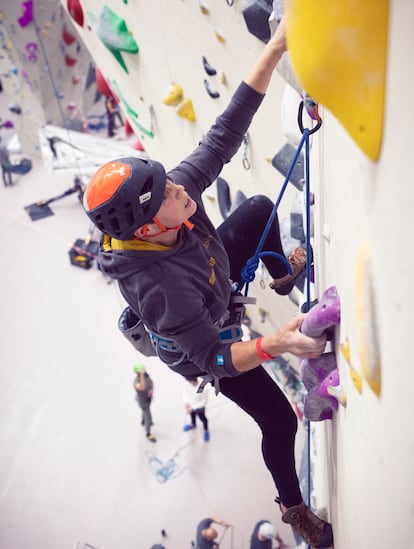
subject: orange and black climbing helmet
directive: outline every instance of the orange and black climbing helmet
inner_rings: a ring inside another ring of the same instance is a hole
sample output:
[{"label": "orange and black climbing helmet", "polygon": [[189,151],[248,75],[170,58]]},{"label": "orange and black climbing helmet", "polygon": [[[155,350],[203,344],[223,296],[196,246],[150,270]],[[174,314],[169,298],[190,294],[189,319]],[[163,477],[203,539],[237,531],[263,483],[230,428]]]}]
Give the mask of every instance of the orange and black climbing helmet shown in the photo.
[{"label": "orange and black climbing helmet", "polygon": [[164,168],[161,164],[155,161],[138,159],[133,157],[127,157],[114,160],[105,164],[97,171],[88,184],[84,193],[83,202],[86,213],[99,230],[119,240],[127,240],[132,239],[134,231],[139,227],[152,221],[159,209],[163,200],[166,182],[166,176]]}]

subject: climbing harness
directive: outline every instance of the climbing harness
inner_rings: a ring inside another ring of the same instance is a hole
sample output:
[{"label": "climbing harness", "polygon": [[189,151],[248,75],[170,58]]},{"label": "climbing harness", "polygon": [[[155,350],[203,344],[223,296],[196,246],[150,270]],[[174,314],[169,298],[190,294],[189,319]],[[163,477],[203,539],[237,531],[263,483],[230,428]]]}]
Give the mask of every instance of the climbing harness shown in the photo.
[{"label": "climbing harness", "polygon": [[[241,295],[241,293],[233,290],[228,308],[222,317],[214,323],[219,327],[219,336],[222,341],[226,343],[233,343],[241,340],[243,334],[241,324],[245,310],[245,304],[256,304],[256,298]],[[149,335],[158,356],[162,356],[162,360],[170,367],[175,367],[180,365],[186,358],[185,352],[177,345],[173,339],[167,338],[147,329]],[[168,357],[164,352],[173,354],[173,356]],[[217,392],[217,385],[215,384]]]}]

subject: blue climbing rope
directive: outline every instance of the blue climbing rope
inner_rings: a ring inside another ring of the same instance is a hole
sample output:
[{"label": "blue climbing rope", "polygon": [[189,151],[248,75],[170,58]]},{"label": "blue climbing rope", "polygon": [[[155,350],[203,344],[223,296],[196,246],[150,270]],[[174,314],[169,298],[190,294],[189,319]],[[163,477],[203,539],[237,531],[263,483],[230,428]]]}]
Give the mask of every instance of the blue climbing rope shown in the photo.
[{"label": "blue climbing rope", "polygon": [[[305,149],[307,157],[309,154],[309,136],[313,131],[306,128],[302,130],[302,137],[290,166],[284,182],[281,189],[278,197],[274,205],[254,255],[248,259],[241,272],[241,281],[238,286],[237,290],[241,291],[246,284],[245,295],[247,295],[249,283],[253,281],[255,277],[255,273],[259,265],[259,259],[265,256],[273,256],[277,258],[286,265],[289,274],[292,274],[292,269],[290,264],[286,258],[282,255],[272,251],[262,251],[263,246],[275,218],[279,206],[302,149],[305,144]],[[307,248],[307,261],[306,265],[307,271],[307,277],[310,273],[310,242]],[[309,189],[309,168],[306,173],[307,189]],[[306,236],[308,244],[309,238],[309,228],[307,223],[307,232]],[[307,205],[309,203],[308,196],[306,198]],[[306,166],[308,167],[308,162],[306,159]]]},{"label": "blue climbing rope", "polygon": [[[317,122],[312,129],[304,128],[302,119],[304,106],[304,100],[299,104],[298,117],[298,123],[302,136],[280,192],[268,220],[254,255],[246,263],[241,272],[241,281],[238,286],[238,291],[241,291],[246,284],[245,295],[247,295],[249,283],[253,281],[255,277],[255,273],[259,265],[259,258],[270,255],[278,258],[286,265],[289,274],[292,274],[292,269],[287,259],[283,256],[275,252],[262,251],[263,246],[275,218],[278,208],[298,159],[303,147],[305,148],[305,178],[306,230],[306,295],[305,312],[309,311],[311,300],[310,290],[311,278],[311,253],[312,255],[310,240],[311,219],[310,212],[311,201],[310,182],[310,150],[309,137],[321,127],[322,121],[317,110],[317,104],[312,102],[314,118]],[[307,481],[308,486],[307,503],[310,507],[311,493],[311,469],[310,448],[311,444],[310,429],[310,423],[308,419],[306,423],[307,435]]]},{"label": "blue climbing rope", "polygon": [[178,457],[181,451],[190,445],[187,444],[176,451],[173,457],[169,458],[165,464],[157,457],[149,451],[146,452],[146,456],[148,460],[149,469],[150,468],[154,474],[156,479],[160,483],[164,483],[180,474],[183,470],[177,463],[175,458]]}]

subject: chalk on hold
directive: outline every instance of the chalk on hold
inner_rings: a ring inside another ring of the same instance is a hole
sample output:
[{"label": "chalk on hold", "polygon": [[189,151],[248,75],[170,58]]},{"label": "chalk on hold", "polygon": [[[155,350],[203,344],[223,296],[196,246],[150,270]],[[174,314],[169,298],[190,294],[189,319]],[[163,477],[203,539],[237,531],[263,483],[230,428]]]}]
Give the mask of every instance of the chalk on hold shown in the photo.
[{"label": "chalk on hold", "polygon": [[340,384],[337,385],[328,385],[326,389],[328,394],[336,398],[340,405],[344,406],[344,408],[347,404],[347,396],[344,387]]},{"label": "chalk on hold", "polygon": [[133,54],[136,54],[140,51],[138,45],[129,31],[126,24],[125,20],[120,17],[107,6],[104,6],[100,14],[97,26],[97,34],[102,42],[114,56],[126,73],[129,72],[126,64],[120,52],[125,52]]},{"label": "chalk on hold", "polygon": [[100,13],[98,27],[98,35],[101,40],[110,50],[123,51],[133,54],[137,54],[139,50],[138,45],[129,31],[124,19],[120,17],[107,6],[105,5]]},{"label": "chalk on hold", "polygon": [[183,100],[184,96],[183,87],[182,89],[181,85],[175,82],[172,82],[169,87],[168,91],[163,100],[163,103],[168,106],[177,106]]},{"label": "chalk on hold", "polygon": [[[272,165],[286,178],[296,153],[296,149],[290,143],[286,143],[272,159]],[[303,190],[304,184],[304,160],[303,153],[301,152],[294,167],[289,180],[298,190]]]}]

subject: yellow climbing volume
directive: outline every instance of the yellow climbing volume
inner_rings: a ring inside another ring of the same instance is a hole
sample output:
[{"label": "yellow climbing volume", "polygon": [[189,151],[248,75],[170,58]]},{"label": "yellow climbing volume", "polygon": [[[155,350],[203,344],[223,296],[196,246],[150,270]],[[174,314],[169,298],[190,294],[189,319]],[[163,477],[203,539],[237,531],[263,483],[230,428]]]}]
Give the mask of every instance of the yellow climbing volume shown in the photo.
[{"label": "yellow climbing volume", "polygon": [[389,0],[377,0],[373,2],[358,2],[323,0],[312,2],[308,0],[291,0],[287,4],[287,36],[292,67],[301,84],[309,94],[333,113],[360,148],[370,159],[377,160],[380,153],[383,128],[386,70]]}]

